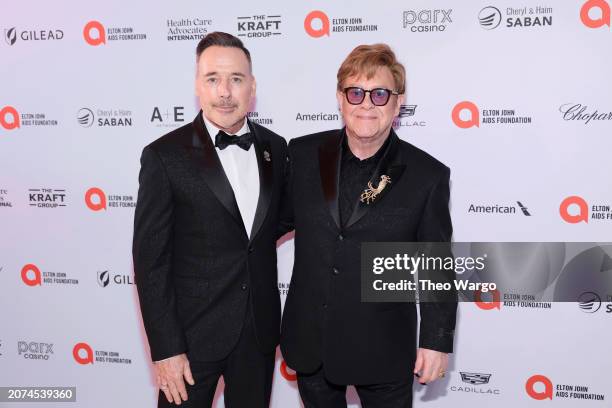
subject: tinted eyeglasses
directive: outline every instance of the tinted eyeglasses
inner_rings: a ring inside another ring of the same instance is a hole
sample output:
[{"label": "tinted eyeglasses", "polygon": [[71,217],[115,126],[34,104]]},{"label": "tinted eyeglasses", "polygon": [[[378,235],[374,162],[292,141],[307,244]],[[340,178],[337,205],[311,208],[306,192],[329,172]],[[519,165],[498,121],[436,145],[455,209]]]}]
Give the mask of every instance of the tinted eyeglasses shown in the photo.
[{"label": "tinted eyeglasses", "polygon": [[358,105],[362,103],[365,99],[366,93],[370,93],[370,99],[373,105],[378,106],[383,106],[387,104],[392,94],[393,95],[399,95],[398,92],[383,88],[377,88],[369,90],[364,89],[359,87],[348,87],[344,88],[343,92],[349,104]]}]

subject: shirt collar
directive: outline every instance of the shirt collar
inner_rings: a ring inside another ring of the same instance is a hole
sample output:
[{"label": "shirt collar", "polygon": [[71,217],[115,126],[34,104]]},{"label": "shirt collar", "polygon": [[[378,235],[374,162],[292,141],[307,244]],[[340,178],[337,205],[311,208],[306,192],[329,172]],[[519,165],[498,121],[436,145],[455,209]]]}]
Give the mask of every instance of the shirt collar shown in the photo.
[{"label": "shirt collar", "polygon": [[355,156],[350,149],[348,145],[348,135],[344,134],[343,136],[342,147],[342,155],[345,160],[351,161],[357,164],[362,166],[366,166],[370,164],[377,164],[383,156],[386,149],[390,142],[391,136],[390,134],[383,144],[374,155],[362,160]]},{"label": "shirt collar", "polygon": [[[209,134],[213,141],[214,144],[215,138],[221,129],[220,129],[213,124],[207,118],[202,111],[202,117]],[[248,123],[245,116],[245,119],[243,125],[234,135],[240,136],[250,131]]]}]

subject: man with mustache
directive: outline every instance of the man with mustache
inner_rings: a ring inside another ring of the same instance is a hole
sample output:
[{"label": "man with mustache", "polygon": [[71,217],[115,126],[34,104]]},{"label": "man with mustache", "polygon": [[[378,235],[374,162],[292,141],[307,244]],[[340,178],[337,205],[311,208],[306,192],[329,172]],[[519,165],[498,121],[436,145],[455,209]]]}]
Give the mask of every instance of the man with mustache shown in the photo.
[{"label": "man with mustache", "polygon": [[365,242],[447,242],[451,240],[452,227],[449,209],[449,169],[431,156],[399,138],[392,129],[392,123],[405,99],[405,70],[390,48],[383,44],[357,46],[346,58],[338,71],[336,96],[346,128],[291,139],[289,147],[291,162],[291,202],[294,210],[295,248],[294,268],[282,321],[281,348],[288,366],[296,371],[299,390],[305,408],[346,408],[346,386],[354,385],[364,408],[408,408],[412,406],[413,373],[421,383],[429,383],[445,375],[448,363],[448,353],[452,352],[456,307],[454,293],[444,297],[445,302],[420,302],[420,327],[417,351],[417,316],[415,303],[361,303],[361,244]]},{"label": "man with mustache", "polygon": [[247,119],[246,114],[255,96],[256,84],[252,72],[250,53],[238,38],[222,32],[213,32],[202,39],[196,48],[197,66],[195,89],[201,108],[193,122],[167,134],[145,147],[142,153],[139,191],[135,218],[133,247],[134,267],[142,314],[159,387],[158,407],[166,407],[174,404],[202,408],[211,406],[219,377],[223,375],[225,384],[225,403],[227,407],[269,407],[276,346],[279,340],[280,302],[277,284],[276,243],[278,236],[280,204],[286,169],[286,143],[283,138]]}]

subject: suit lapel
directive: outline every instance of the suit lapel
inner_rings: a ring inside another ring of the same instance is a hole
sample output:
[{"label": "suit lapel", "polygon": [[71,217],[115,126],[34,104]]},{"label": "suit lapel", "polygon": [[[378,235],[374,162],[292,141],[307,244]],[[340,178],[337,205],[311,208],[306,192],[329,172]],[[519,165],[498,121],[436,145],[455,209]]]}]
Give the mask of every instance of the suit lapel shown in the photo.
[{"label": "suit lapel", "polygon": [[202,118],[201,110],[193,122],[194,134],[193,139],[194,147],[201,149],[201,153],[203,157],[198,157],[196,161],[200,164],[202,171],[203,178],[210,189],[242,229],[246,238],[246,230],[230,183],[226,175],[218,156],[213,143]]},{"label": "suit lapel", "polygon": [[338,228],[341,228],[340,222],[338,201],[339,189],[339,184],[341,157],[341,143],[344,132],[343,130],[329,136],[328,140],[319,147],[319,167],[322,186],[324,197],[330,212]]},{"label": "suit lapel", "polygon": [[[397,183],[405,170],[406,164],[401,162],[399,140],[392,128],[389,142],[384,153],[375,169],[370,181],[374,187],[377,187],[381,181],[381,176],[385,175],[390,177],[390,181],[380,193],[376,196],[374,200],[368,203],[358,198],[350,218],[345,228],[352,226],[364,216],[384,198]],[[363,190],[367,189],[367,186],[363,186]]]},{"label": "suit lapel", "polygon": [[262,132],[258,132],[253,124],[248,122],[249,127],[254,136],[255,141],[254,145],[258,164],[259,174],[260,189],[258,201],[254,219],[250,236],[250,241],[253,241],[260,229],[267,215],[271,200],[273,189],[273,160],[279,159],[273,156],[269,140]]}]

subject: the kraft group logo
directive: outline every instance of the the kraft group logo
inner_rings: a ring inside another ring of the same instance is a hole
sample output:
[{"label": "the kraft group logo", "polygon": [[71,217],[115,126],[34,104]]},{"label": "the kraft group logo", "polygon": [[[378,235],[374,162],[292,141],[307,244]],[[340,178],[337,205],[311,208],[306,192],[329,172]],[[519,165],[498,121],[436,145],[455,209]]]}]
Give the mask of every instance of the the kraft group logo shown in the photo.
[{"label": "the kraft group logo", "polygon": [[491,295],[491,300],[482,300],[482,291],[478,290],[474,292],[474,300],[477,307],[483,310],[501,309],[501,295],[498,289],[490,291]]},{"label": "the kraft group logo", "polygon": [[328,16],[322,11],[318,10],[314,10],[309,13],[306,17],[304,21],[304,28],[308,35],[314,38],[318,38],[325,35],[329,36],[330,32],[330,22]]},{"label": "the kraft group logo", "polygon": [[73,356],[76,362],[82,365],[93,364],[94,362],[94,354],[92,349],[86,342],[81,342],[76,344],[73,348]]},{"label": "the kraft group logo", "polygon": [[25,264],[21,270],[21,276],[22,280],[26,285],[31,286],[40,286],[42,283],[42,275],[40,269],[36,265],[32,264]]},{"label": "the kraft group logo", "polygon": [[297,380],[297,374],[287,366],[285,360],[282,360],[280,366],[280,372],[283,377],[288,381],[293,382]]},{"label": "the kraft group logo", "polygon": [[582,22],[586,27],[596,29],[606,25],[610,28],[611,15],[610,4],[605,0],[587,0],[580,9],[580,18]]},{"label": "the kraft group logo", "polygon": [[4,106],[0,111],[0,124],[4,129],[8,130],[12,130],[20,127],[20,119],[18,111],[12,106]]},{"label": "the kraft group logo", "polygon": [[105,28],[101,22],[93,20],[86,23],[83,29],[83,35],[86,42],[87,43],[92,46],[98,46],[102,44],[106,44],[106,32]]},{"label": "the kraft group logo", "polygon": [[[532,398],[536,400],[553,399],[553,385],[549,378],[543,375],[533,375],[526,380],[525,388],[528,395]],[[536,390],[536,385],[539,390],[541,391]]]},{"label": "the kraft group logo", "polygon": [[[479,127],[480,125],[480,117],[479,110],[476,104],[472,102],[468,101],[462,101],[455,105],[453,109],[451,114],[453,123],[460,128],[465,129],[470,128],[474,126]],[[469,112],[469,117],[465,119],[462,119],[461,116],[465,110],[468,114]]]},{"label": "the kraft group logo", "polygon": [[579,196],[571,196],[566,198],[561,202],[559,210],[561,218],[568,223],[574,224],[582,222],[588,223],[589,214],[587,202]]},{"label": "the kraft group logo", "polygon": [[102,189],[96,187],[92,187],[86,191],[85,196],[85,201],[86,205],[90,210],[95,211],[107,210],[107,200],[106,195]]}]

